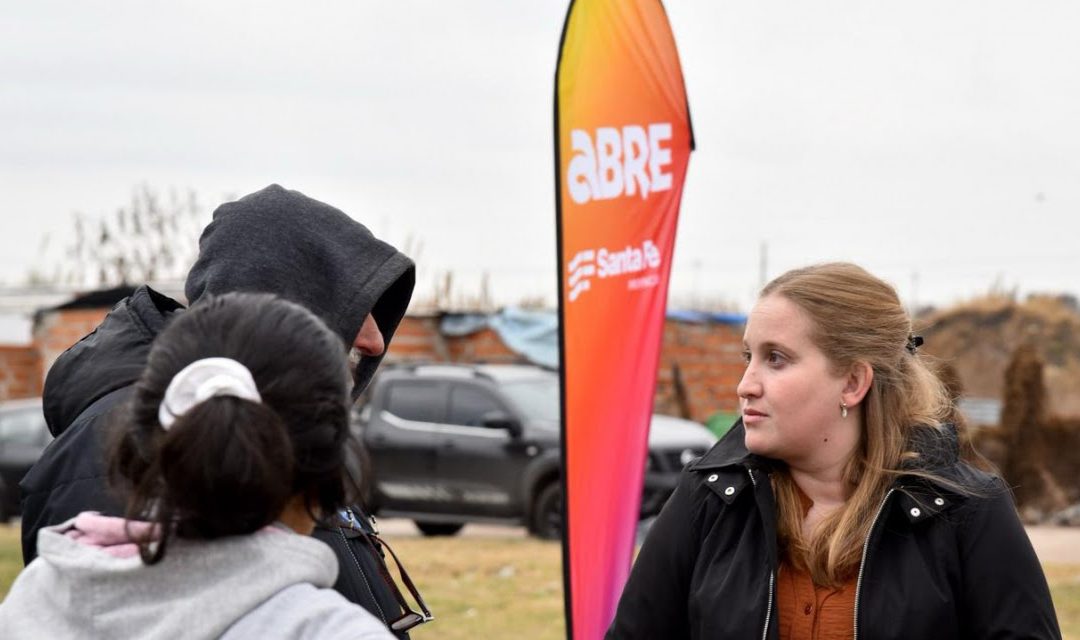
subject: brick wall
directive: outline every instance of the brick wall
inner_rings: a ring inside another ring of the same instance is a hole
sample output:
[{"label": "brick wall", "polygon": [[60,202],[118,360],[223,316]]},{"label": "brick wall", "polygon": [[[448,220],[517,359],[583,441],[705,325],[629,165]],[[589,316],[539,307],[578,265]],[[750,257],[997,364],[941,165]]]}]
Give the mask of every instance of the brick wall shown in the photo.
[{"label": "brick wall", "polygon": [[386,362],[426,362],[435,361],[442,362],[450,360],[449,355],[445,341],[438,330],[439,318],[434,316],[406,316],[402,320],[394,334],[389,352],[386,357]]},{"label": "brick wall", "polygon": [[[695,324],[667,319],[664,330],[655,401],[655,412],[673,415],[681,415],[703,422],[716,411],[737,412],[735,389],[743,370],[741,355],[742,327],[723,324]],[[74,309],[47,312],[39,316],[35,324],[33,345],[0,348],[0,400],[41,395],[42,383],[49,367],[62,352],[95,328],[107,313],[108,309]],[[486,329],[464,336],[445,336],[439,333],[439,316],[406,316],[396,331],[387,360],[391,362],[470,362],[507,363],[524,362],[523,358],[508,348],[494,330]]]},{"label": "brick wall", "polygon": [[438,316],[406,316],[396,331],[386,360],[390,362],[407,362],[411,361],[434,362],[477,362],[505,364],[524,362],[523,358],[506,346],[496,332],[488,328],[463,336],[445,336],[439,332],[440,320]]},{"label": "brick wall", "polygon": [[36,348],[32,345],[24,346],[0,346],[0,400],[5,400],[40,396],[42,383],[41,362]]},{"label": "brick wall", "polygon": [[107,313],[109,309],[74,309],[44,312],[36,318],[31,345],[0,345],[0,401],[6,400],[40,396],[45,376],[50,366],[61,353],[95,328]]},{"label": "brick wall", "polygon": [[742,357],[742,326],[716,323],[698,324],[667,319],[665,326],[658,375],[654,412],[671,415],[681,415],[702,422],[716,412],[738,412],[736,389],[744,369]]},{"label": "brick wall", "polygon": [[466,336],[452,337],[447,338],[450,356],[452,361],[463,362],[479,362],[495,364],[506,364],[522,362],[524,358],[507,347],[496,332],[488,327],[480,331]]}]

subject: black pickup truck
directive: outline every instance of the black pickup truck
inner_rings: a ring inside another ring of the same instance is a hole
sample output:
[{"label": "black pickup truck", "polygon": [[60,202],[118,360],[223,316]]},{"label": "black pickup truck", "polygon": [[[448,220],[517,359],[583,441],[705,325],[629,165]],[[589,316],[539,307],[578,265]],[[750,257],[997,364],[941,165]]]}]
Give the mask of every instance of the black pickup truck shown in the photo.
[{"label": "black pickup truck", "polygon": [[[524,524],[535,536],[557,539],[561,531],[559,379],[555,373],[538,367],[522,365],[423,365],[384,368],[371,385],[357,416],[356,427],[372,459],[372,511],[383,516],[412,518],[425,535],[454,535],[467,521]],[[700,424],[676,418],[653,415],[640,517],[656,515],[674,489],[683,466],[706,452],[716,438]]]}]

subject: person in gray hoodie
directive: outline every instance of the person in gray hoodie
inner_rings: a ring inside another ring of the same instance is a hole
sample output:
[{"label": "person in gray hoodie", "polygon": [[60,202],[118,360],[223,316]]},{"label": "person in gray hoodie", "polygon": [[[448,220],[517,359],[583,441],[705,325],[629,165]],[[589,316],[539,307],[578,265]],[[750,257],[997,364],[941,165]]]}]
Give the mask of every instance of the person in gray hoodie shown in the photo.
[{"label": "person in gray hoodie", "polygon": [[[295,191],[274,185],[218,207],[199,241],[200,253],[186,280],[185,293],[192,305],[205,296],[239,291],[271,293],[300,304],[322,319],[346,346],[353,348],[353,394],[357,394],[367,385],[406,310],[414,287],[415,271],[412,261],[340,210]],[[63,353],[48,371],[43,394],[45,417],[55,439],[21,482],[23,562],[34,560],[39,529],[68,521],[82,511],[91,510],[114,516],[123,514],[123,504],[105,483],[104,424],[130,398],[153,341],[174,318],[183,315],[183,305],[147,286],[141,286],[119,303],[93,332]],[[347,598],[362,605],[388,623],[401,613],[398,600],[379,572],[380,557],[348,546],[345,536],[354,532],[320,525],[315,534],[334,549],[343,568],[335,585]]]},{"label": "person in gray hoodie", "polygon": [[248,638],[253,637],[393,639],[383,622],[331,589],[339,569],[332,549],[310,536],[316,521],[348,504],[358,491],[347,474],[345,448],[349,430],[347,354],[337,335],[305,308],[271,295],[238,293],[205,298],[167,326],[150,349],[147,366],[135,386],[128,411],[113,417],[108,447],[109,481],[126,498],[125,519],[88,512],[40,532],[37,558],[18,576],[0,607],[0,638]]}]

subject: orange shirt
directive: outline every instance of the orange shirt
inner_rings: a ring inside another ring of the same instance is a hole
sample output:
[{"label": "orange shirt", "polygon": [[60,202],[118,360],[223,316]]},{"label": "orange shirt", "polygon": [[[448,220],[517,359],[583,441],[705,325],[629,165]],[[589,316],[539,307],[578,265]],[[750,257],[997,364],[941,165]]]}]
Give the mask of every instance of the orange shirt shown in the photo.
[{"label": "orange shirt", "polygon": [[[778,571],[777,592],[778,623],[780,640],[850,640],[854,634],[854,604],[857,581],[855,577],[837,588],[816,586],[808,572],[797,568],[785,557]],[[813,503],[806,494],[796,486],[805,517]]]},{"label": "orange shirt", "polygon": [[777,583],[777,599],[779,634],[780,640],[848,640],[854,636],[854,603],[856,580],[852,580],[837,589],[815,585],[807,572],[797,569],[786,559],[780,566]]}]

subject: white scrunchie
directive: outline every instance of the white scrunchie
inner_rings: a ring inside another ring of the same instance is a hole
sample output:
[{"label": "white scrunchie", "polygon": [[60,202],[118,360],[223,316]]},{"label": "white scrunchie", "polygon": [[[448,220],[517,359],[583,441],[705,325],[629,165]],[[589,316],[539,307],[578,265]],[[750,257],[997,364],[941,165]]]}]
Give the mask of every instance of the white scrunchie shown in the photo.
[{"label": "white scrunchie", "polygon": [[167,388],[162,402],[159,408],[158,418],[163,429],[169,429],[177,419],[195,406],[212,397],[219,396],[232,396],[260,403],[261,397],[251,373],[243,364],[233,359],[220,357],[212,357],[198,360],[188,365],[175,375]]}]

